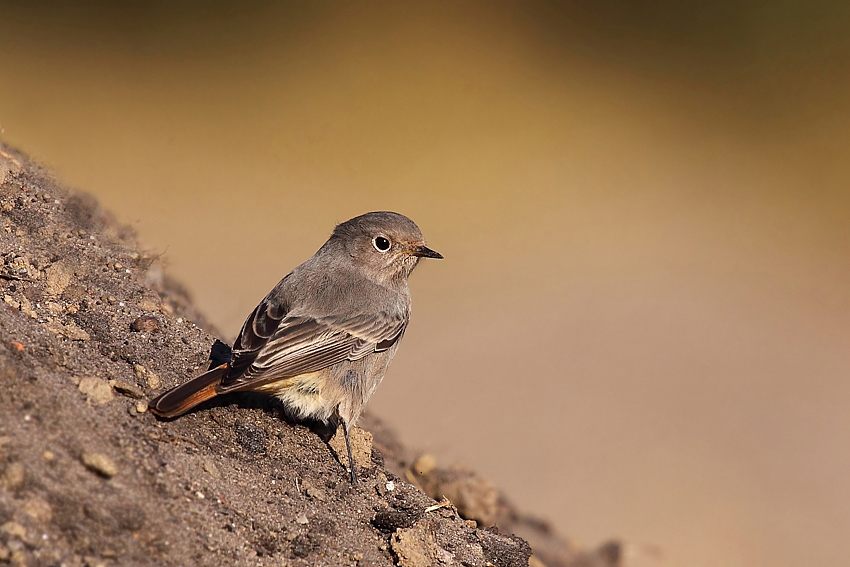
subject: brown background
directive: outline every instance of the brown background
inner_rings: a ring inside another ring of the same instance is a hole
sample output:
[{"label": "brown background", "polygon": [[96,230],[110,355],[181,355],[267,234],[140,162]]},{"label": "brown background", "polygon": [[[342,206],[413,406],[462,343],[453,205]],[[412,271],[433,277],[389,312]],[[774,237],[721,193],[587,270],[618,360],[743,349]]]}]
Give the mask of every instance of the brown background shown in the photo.
[{"label": "brown background", "polygon": [[210,318],[232,339],[246,314],[280,277],[319,248],[335,223],[371,209],[394,209],[413,218],[446,261],[425,263],[413,277],[414,321],[389,375],[370,406],[413,444],[434,452],[442,461],[471,464],[501,485],[521,506],[551,518],[561,530],[590,545],[612,536],[626,539],[628,565],[758,566],[836,565],[850,562],[846,538],[850,517],[850,121],[850,8],[842,2],[727,3],[689,6],[672,2],[480,3],[249,5],[191,2],[134,7],[0,4],[0,126],[3,139],[43,160],[71,184],[95,194],[166,260],[171,274],[184,281]]}]

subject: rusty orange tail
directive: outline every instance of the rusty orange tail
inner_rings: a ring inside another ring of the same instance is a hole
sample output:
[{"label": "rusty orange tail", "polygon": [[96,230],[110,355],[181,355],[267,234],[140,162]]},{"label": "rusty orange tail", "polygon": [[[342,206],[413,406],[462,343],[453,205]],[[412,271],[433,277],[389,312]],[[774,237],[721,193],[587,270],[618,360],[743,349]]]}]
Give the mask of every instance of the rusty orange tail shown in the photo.
[{"label": "rusty orange tail", "polygon": [[218,394],[216,389],[228,367],[227,363],[215,368],[181,385],[175,387],[159,395],[149,402],[149,410],[156,415],[169,418],[178,416],[183,414],[199,404],[214,397]]}]

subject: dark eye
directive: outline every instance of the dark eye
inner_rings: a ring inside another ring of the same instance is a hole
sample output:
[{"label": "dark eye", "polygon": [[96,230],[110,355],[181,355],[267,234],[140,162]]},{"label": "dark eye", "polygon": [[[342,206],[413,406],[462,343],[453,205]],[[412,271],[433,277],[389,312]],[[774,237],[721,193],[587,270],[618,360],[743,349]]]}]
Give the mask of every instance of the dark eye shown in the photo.
[{"label": "dark eye", "polygon": [[373,244],[376,249],[381,252],[385,252],[389,250],[391,246],[391,242],[386,238],[382,236],[379,236],[373,239]]}]

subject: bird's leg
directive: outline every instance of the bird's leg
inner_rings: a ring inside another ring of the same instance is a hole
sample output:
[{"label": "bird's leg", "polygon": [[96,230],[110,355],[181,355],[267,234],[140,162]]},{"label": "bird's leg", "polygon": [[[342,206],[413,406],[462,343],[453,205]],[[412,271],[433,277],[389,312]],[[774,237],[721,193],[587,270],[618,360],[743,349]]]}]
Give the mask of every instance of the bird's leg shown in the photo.
[{"label": "bird's leg", "polygon": [[354,487],[358,485],[351,445],[350,440],[349,429],[349,425],[346,420],[342,420],[347,450],[349,464],[349,468],[351,483]]}]

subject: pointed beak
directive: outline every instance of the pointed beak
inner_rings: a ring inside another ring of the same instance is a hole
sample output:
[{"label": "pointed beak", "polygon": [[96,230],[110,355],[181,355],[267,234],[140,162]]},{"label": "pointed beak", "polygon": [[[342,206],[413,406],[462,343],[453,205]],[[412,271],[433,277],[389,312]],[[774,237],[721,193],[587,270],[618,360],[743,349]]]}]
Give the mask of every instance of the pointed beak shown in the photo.
[{"label": "pointed beak", "polygon": [[414,256],[428,258],[443,259],[443,256],[439,253],[435,251],[430,249],[423,245],[418,246],[414,246],[410,248],[409,253]]}]

